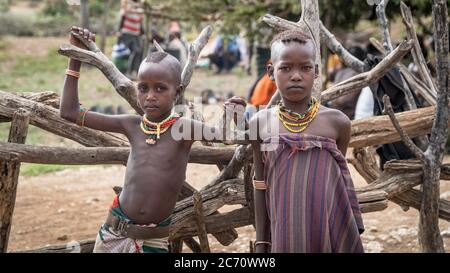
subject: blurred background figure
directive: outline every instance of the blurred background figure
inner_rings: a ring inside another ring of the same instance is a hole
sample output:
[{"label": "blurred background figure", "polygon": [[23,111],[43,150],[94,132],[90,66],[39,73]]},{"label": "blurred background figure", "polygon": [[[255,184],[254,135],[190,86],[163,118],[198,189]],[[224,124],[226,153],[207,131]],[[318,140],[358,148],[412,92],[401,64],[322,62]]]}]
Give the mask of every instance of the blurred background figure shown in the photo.
[{"label": "blurred background figure", "polygon": [[211,63],[217,67],[217,74],[219,74],[223,71],[230,72],[241,60],[241,55],[239,47],[237,40],[237,36],[233,35],[218,35],[216,38],[213,53],[209,56]]},{"label": "blurred background figure", "polygon": [[143,27],[144,11],[142,2],[138,0],[121,0],[120,16],[121,18],[119,26],[119,45],[122,43],[131,51],[128,60],[128,66],[126,71],[126,75],[131,78],[135,78],[138,69],[143,57],[143,40],[142,40],[144,32]]},{"label": "blurred background figure", "polygon": [[166,48],[166,52],[172,55],[179,60],[182,66],[183,67],[184,67],[187,61],[188,51],[188,47],[186,42],[182,40],[180,27],[178,22],[172,21],[170,24],[169,30],[169,34],[168,43]]}]

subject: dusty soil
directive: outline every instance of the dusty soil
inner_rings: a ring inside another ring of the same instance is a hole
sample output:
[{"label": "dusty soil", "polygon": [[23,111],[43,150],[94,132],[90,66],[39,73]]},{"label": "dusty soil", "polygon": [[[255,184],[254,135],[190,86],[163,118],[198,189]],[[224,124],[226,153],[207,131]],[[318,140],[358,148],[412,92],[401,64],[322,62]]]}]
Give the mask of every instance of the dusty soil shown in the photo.
[{"label": "dusty soil", "polygon": [[[9,245],[9,251],[32,249],[55,244],[65,244],[74,241],[94,238],[99,227],[105,219],[107,209],[114,196],[112,186],[121,185],[124,177],[125,168],[121,166],[94,166],[81,168],[77,170],[71,169],[35,177],[20,177]],[[414,209],[405,212],[394,203],[390,203],[387,210],[362,215],[367,229],[363,236],[364,245],[367,252],[419,252],[417,237],[418,212]],[[210,235],[210,244],[213,252],[249,252],[249,241],[255,239],[255,233],[252,226],[238,228],[239,238],[229,246],[223,246]],[[218,173],[217,166],[190,164],[188,168],[187,179],[195,188],[200,189],[210,181]],[[450,223],[441,220],[440,225],[447,251],[450,251]],[[441,189],[441,197],[450,199],[450,183],[442,180]],[[364,186],[365,182],[350,165],[355,186]],[[222,211],[234,209],[238,206],[222,207]],[[450,162],[450,157],[445,159]]]}]

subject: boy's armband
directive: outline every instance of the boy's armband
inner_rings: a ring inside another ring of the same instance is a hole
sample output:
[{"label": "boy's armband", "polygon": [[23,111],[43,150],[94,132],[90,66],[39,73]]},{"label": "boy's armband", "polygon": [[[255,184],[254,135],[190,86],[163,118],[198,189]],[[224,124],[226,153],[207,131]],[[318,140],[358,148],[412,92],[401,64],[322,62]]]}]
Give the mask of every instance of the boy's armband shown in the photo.
[{"label": "boy's armband", "polygon": [[83,127],[85,122],[85,118],[86,114],[89,110],[86,109],[82,107],[80,107],[78,116],[76,122],[76,124]]},{"label": "boy's armband", "polygon": [[259,190],[265,190],[267,189],[267,185],[266,185],[265,181],[261,180],[253,180],[253,183],[254,189]]},{"label": "boy's armband", "polygon": [[68,69],[67,69],[65,74],[68,75],[69,75],[78,79],[79,77],[80,79],[80,73],[76,71]]}]

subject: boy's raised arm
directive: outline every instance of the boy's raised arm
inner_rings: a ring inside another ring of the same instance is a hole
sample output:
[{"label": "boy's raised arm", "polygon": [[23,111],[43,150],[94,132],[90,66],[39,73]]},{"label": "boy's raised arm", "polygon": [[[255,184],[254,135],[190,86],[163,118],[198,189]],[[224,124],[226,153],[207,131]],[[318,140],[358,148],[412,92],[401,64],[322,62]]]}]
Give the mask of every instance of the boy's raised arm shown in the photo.
[{"label": "boy's raised arm", "polygon": [[[106,115],[88,111],[82,107],[80,107],[78,95],[78,81],[80,74],[81,62],[74,59],[69,59],[68,69],[66,71],[66,76],[61,97],[60,108],[60,116],[65,119],[83,126],[99,130],[113,132],[121,133],[125,134],[125,121],[136,117],[133,116],[125,115]],[[84,39],[94,41],[95,35],[87,30],[76,27],[72,27],[72,32],[77,32],[82,35]],[[71,34],[71,43],[81,48],[86,49],[84,45]]]}]

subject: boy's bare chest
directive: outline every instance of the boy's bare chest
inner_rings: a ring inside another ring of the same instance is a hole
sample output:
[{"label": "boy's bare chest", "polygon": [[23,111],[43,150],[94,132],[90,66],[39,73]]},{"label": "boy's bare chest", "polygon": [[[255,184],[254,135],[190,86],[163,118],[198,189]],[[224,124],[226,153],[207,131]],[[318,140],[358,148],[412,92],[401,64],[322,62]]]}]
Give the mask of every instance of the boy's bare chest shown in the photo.
[{"label": "boy's bare chest", "polygon": [[152,161],[156,166],[159,163],[175,163],[173,162],[181,161],[189,155],[189,149],[185,146],[183,141],[178,141],[173,138],[170,131],[171,130],[167,131],[160,135],[159,139],[156,139],[155,143],[151,144],[147,143],[148,136],[138,129],[135,133],[134,131],[129,138],[130,143],[132,150],[130,159],[133,160],[148,161]]}]

